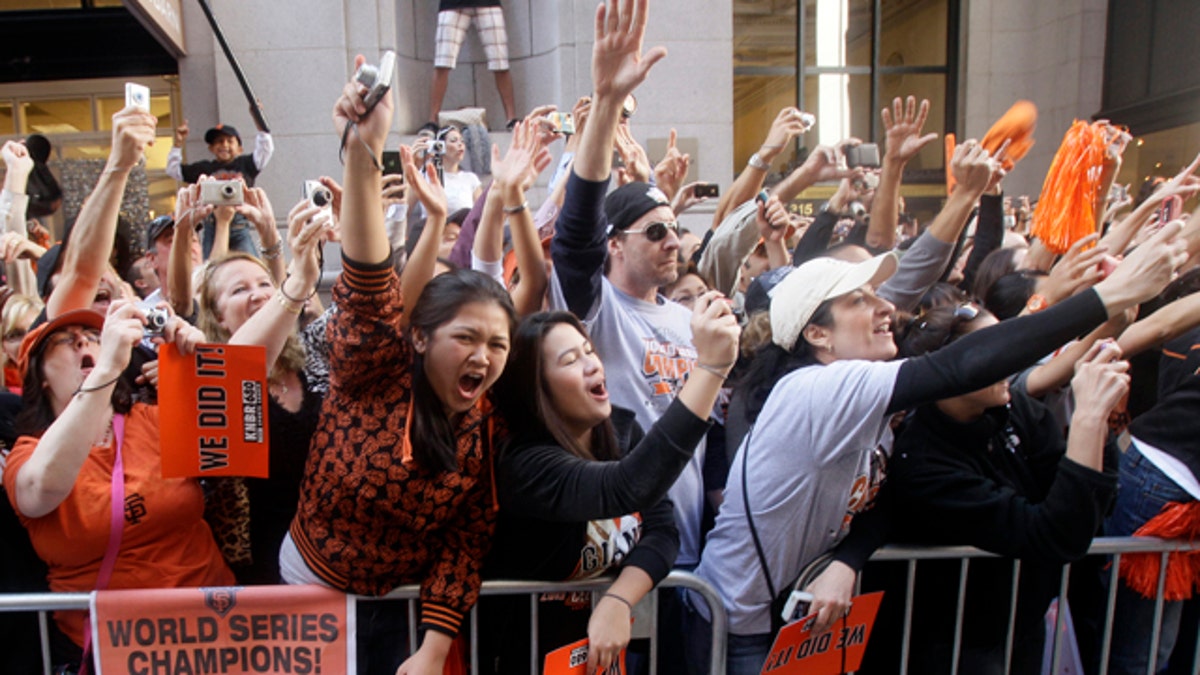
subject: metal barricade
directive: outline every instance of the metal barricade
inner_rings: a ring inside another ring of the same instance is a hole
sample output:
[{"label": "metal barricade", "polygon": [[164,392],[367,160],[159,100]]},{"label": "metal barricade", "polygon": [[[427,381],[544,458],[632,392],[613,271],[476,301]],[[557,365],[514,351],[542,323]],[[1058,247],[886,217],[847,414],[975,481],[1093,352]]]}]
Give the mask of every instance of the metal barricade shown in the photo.
[{"label": "metal barricade", "polygon": [[[725,653],[726,615],[720,596],[710,584],[691,573],[674,571],[647,597],[650,603],[651,637],[650,663],[651,673],[659,673],[655,646],[658,634],[657,619],[658,590],[665,588],[685,588],[693,591],[707,603],[712,620],[711,674],[724,675]],[[535,627],[531,642],[531,672],[539,672],[541,664],[537,659],[538,647],[536,634],[538,599],[541,593],[592,592],[605,590],[612,582],[612,578],[599,578],[594,580],[571,582],[488,581],[482,585],[481,596],[530,595],[531,624]],[[89,609],[90,593],[30,593],[0,595],[0,612],[38,612],[41,631],[41,646],[46,675],[51,674],[49,639],[48,612],[59,610],[85,610]],[[419,597],[419,585],[401,586],[382,598],[360,596],[359,601],[369,602],[383,599],[408,601],[410,651],[416,651],[417,644],[415,600]],[[478,605],[470,612],[470,671],[480,673],[478,665]]]},{"label": "metal barricade", "polygon": [[[960,569],[953,658],[954,673],[958,673],[967,578],[972,559],[999,557],[971,547],[922,547],[889,545],[876,552],[872,561],[907,561],[907,570],[900,673],[907,674],[917,565],[920,561],[938,560],[960,560]],[[1103,634],[1100,675],[1106,675],[1114,618],[1118,570],[1121,556],[1130,553],[1160,553],[1159,587],[1150,644],[1157,645],[1162,628],[1164,571],[1170,551],[1200,550],[1200,542],[1186,542],[1139,537],[1097,538],[1089,549],[1089,556],[1112,556]],[[0,612],[38,612],[42,631],[42,649],[45,662],[49,664],[48,611],[88,609],[90,595],[86,593],[33,593],[0,595]],[[687,572],[672,572],[658,588],[682,587],[692,590],[708,604],[712,618],[711,673],[719,675],[725,672],[727,618],[718,592],[701,578]],[[537,626],[538,594],[580,591],[603,591],[612,579],[601,578],[582,582],[560,582],[490,581],[483,584],[481,596],[530,594],[531,625]],[[1013,588],[1009,606],[1005,656],[1007,668],[1011,664],[1020,561],[1013,561]],[[471,635],[470,654],[472,672],[478,672],[478,609],[473,609],[470,616]],[[660,671],[653,646],[658,634],[657,611],[651,611],[651,673]],[[1057,672],[1062,656],[1057,637],[1062,631],[1064,616],[1060,611],[1053,646],[1053,672]],[[405,586],[384,598],[412,600],[419,596],[418,586]],[[410,647],[417,648],[415,603],[409,602]],[[1070,565],[1065,565],[1059,590],[1059,598],[1066,598]],[[534,633],[531,648],[532,671],[537,673],[537,639]],[[1156,650],[1151,649],[1148,673],[1156,670]],[[1200,652],[1198,648],[1191,672],[1200,673]],[[651,597],[651,610],[657,610],[656,591]]]}]

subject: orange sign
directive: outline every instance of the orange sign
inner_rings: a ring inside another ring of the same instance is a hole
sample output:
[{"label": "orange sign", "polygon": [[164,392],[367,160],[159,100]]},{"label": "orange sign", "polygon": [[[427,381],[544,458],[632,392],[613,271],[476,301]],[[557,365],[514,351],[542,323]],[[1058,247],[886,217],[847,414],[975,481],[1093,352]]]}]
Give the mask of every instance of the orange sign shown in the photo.
[{"label": "orange sign", "polygon": [[[587,663],[589,642],[586,638],[548,653],[545,658],[543,671],[545,675],[585,675],[587,671]],[[625,675],[625,651],[622,650],[616,662],[600,675]]]},{"label": "orange sign", "polygon": [[352,635],[355,597],[314,585],[95,591],[91,598],[92,643],[97,657],[97,674],[206,673],[236,674],[249,673],[293,673],[299,675],[356,672]]},{"label": "orange sign", "polygon": [[194,355],[184,356],[172,345],[164,345],[159,352],[159,410],[163,473],[164,477],[248,476],[268,477],[267,385],[264,347],[215,344],[197,345]]},{"label": "orange sign", "polygon": [[856,671],[860,666],[875,618],[884,592],[875,592],[853,598],[850,612],[844,621],[837,621],[833,628],[819,635],[812,635],[811,627],[815,614],[796,621],[782,628],[775,640],[761,675],[834,675]]}]

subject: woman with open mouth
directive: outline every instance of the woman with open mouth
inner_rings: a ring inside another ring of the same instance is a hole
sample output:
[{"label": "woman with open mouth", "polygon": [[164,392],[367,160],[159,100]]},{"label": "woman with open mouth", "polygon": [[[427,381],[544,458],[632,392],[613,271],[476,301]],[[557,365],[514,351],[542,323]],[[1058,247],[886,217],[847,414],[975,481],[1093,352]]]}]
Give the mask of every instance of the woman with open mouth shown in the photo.
[{"label": "woman with open mouth", "polygon": [[[493,550],[484,567],[487,578],[581,580],[617,571],[617,579],[595,603],[544,599],[539,608],[539,663],[547,652],[588,636],[589,665],[604,673],[630,641],[633,606],[671,571],[679,547],[668,491],[708,430],[710,412],[736,355],[740,329],[727,301],[714,291],[697,297],[691,321],[697,366],[662,418],[643,434],[631,411],[611,406],[605,384],[605,371],[580,320],[568,312],[537,313],[523,321],[514,335],[511,362],[496,390],[514,439],[502,447],[496,471],[501,513]],[[526,598],[515,598],[484,602],[483,663],[496,664],[496,673],[527,673],[531,649]]]},{"label": "woman with open mouth", "polygon": [[[132,401],[130,385],[121,378],[136,344],[143,340],[145,315],[134,303],[113,301],[106,317],[89,309],[70,310],[31,330],[22,342],[23,410],[17,421],[18,441],[9,456],[4,476],[5,488],[39,555],[49,566],[48,583],[53,592],[232,585],[235,579],[223,559],[204,518],[204,494],[196,479],[162,478],[158,407]],[[79,666],[85,639],[85,611],[55,612],[56,623],[71,643],[54,645],[53,663]],[[159,340],[175,344],[184,354],[192,353],[204,334],[172,315]]]},{"label": "woman with open mouth", "polygon": [[338,139],[345,139],[341,232],[343,271],[331,291],[336,309],[328,321],[330,386],[310,449],[296,516],[280,551],[280,573],[287,583],[324,585],[345,592],[379,596],[405,584],[421,584],[418,618],[419,647],[410,654],[405,603],[372,602],[359,604],[358,665],[359,673],[441,673],[463,619],[478,597],[482,562],[494,530],[497,508],[493,487],[493,445],[504,428],[488,393],[505,366],[516,311],[502,285],[481,273],[463,270],[432,276],[447,214],[446,200],[430,163],[421,174],[408,147],[400,148],[407,187],[427,209],[427,223],[401,277],[394,272],[381,201],[381,155],[394,110],[390,93],[369,109],[364,102],[365,87],[351,80],[334,106],[333,119]]},{"label": "woman with open mouth", "polygon": [[[848,613],[856,574],[879,543],[852,538],[853,545],[841,546],[852,526],[879,511],[871,509],[885,477],[892,446],[891,417],[919,405],[964,394],[992,385],[1125,309],[1160,292],[1187,256],[1174,226],[1134,252],[1102,282],[1042,312],[976,331],[928,355],[898,361],[891,330],[893,306],[873,292],[897,267],[892,253],[855,263],[820,257],[797,267],[774,288],[770,305],[771,345],[760,350],[741,385],[747,388],[747,412],[753,427],[734,456],[721,511],[707,541],[696,573],[721,591],[729,619],[727,673],[760,673],[781,618],[773,608],[775,599],[789,590],[805,568],[832,551],[832,560],[807,588],[815,597],[809,611],[816,614],[815,635],[823,632]],[[691,619],[698,623],[688,635],[708,635],[703,603],[696,602]]]}]

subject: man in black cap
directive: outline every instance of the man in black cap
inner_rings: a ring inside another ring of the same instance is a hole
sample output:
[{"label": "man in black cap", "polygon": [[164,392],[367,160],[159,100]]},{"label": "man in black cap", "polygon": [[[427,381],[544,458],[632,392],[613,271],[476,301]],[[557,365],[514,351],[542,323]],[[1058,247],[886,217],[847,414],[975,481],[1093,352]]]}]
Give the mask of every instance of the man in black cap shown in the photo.
[{"label": "man in black cap", "polygon": [[260,129],[256,135],[254,152],[242,155],[242,143],[237,129],[230,125],[219,124],[206,132],[204,138],[213,159],[184,164],[182,160],[182,148],[189,134],[187,120],[175,130],[174,144],[168,155],[166,173],[174,179],[188,183],[195,183],[202,174],[222,180],[242,178],[248,187],[252,187],[256,176],[268,163],[273,153],[273,140],[269,133]]},{"label": "man in black cap", "polygon": [[[139,305],[147,311],[156,307],[164,300],[170,303],[176,313],[191,322],[195,311],[194,300],[190,298],[177,300],[171,297],[168,281],[170,253],[175,241],[175,223],[172,215],[162,215],[149,222],[146,226],[146,256],[152,267],[158,282],[158,288],[144,298]],[[202,263],[199,241],[194,236],[189,237],[191,261],[190,269],[197,269]]]}]

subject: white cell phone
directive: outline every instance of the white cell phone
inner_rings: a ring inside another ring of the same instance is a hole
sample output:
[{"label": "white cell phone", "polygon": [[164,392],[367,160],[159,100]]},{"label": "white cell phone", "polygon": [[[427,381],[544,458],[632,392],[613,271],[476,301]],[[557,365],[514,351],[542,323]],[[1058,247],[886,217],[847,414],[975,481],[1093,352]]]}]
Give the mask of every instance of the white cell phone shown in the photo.
[{"label": "white cell phone", "polygon": [[125,87],[126,107],[133,107],[143,112],[150,112],[150,90],[146,86],[130,82],[126,82]]}]

